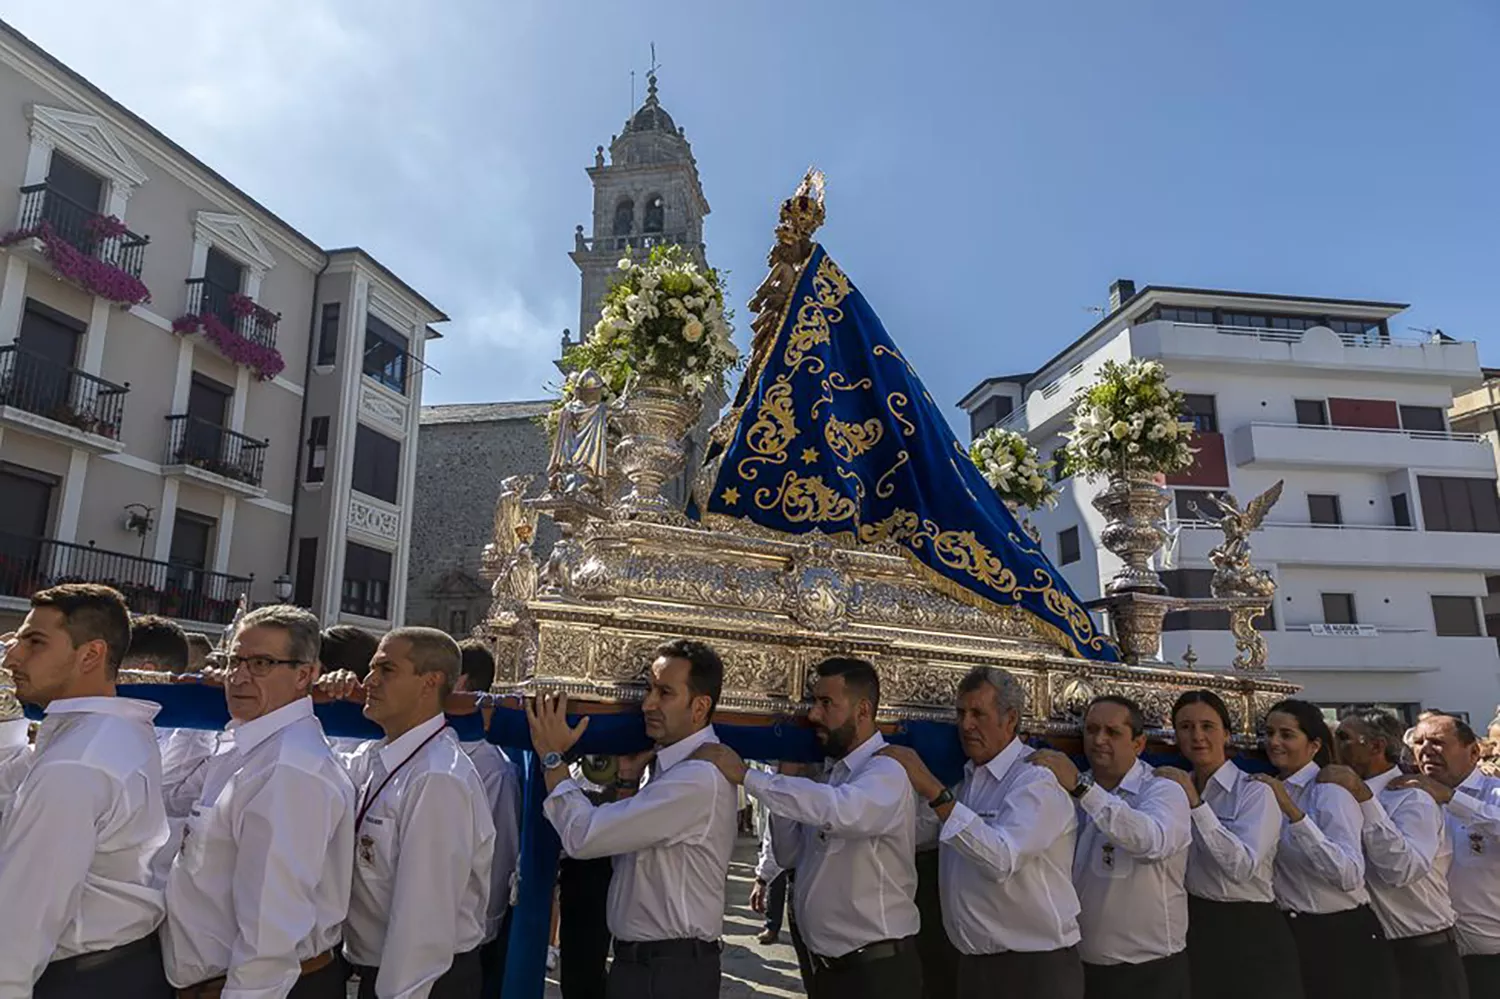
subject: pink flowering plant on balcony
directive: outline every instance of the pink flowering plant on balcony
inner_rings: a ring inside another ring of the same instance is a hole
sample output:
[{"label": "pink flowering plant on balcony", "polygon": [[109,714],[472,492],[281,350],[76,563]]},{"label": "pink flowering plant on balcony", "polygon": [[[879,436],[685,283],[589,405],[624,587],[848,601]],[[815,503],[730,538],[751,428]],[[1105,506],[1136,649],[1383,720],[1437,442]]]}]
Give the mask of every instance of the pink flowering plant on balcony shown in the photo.
[{"label": "pink flowering plant on balcony", "polygon": [[187,314],[177,318],[172,324],[173,332],[183,335],[200,333],[207,339],[226,357],[235,363],[251,368],[261,380],[270,380],[286,368],[284,359],[277,349],[249,340],[225,325],[217,316],[210,314]]},{"label": "pink flowering plant on balcony", "polygon": [[[42,220],[37,225],[11,231],[0,238],[0,246],[8,246],[33,238],[41,240],[45,257],[58,275],[105,299],[124,306],[150,303],[150,291],[140,279],[109,262],[80,249],[56,233],[48,221]],[[123,222],[112,216],[98,216],[90,222],[90,230],[101,239],[117,238],[126,231]]]}]

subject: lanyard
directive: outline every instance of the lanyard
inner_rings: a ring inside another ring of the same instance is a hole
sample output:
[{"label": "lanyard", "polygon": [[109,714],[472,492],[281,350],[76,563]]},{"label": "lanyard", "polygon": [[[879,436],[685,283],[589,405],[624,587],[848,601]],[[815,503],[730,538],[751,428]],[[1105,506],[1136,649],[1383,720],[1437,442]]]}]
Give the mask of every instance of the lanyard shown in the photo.
[{"label": "lanyard", "polygon": [[381,793],[398,772],[422,751],[428,744],[445,730],[446,724],[432,733],[408,755],[389,771],[380,783],[366,799],[357,813],[355,832],[359,832],[368,812]]}]

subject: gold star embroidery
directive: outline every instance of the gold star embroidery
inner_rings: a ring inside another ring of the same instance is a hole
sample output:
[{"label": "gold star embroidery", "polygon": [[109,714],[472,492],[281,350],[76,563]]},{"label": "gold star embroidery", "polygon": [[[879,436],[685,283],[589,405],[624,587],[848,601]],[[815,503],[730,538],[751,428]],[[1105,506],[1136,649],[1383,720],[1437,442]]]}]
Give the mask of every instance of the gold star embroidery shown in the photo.
[{"label": "gold star embroidery", "polygon": [[819,459],[819,452],[814,448],[807,448],[802,453],[802,461],[806,464],[815,464]]},{"label": "gold star embroidery", "polygon": [[722,501],[727,505],[732,505],[737,504],[739,497],[738,489],[734,487],[730,487],[725,490],[722,495]]}]

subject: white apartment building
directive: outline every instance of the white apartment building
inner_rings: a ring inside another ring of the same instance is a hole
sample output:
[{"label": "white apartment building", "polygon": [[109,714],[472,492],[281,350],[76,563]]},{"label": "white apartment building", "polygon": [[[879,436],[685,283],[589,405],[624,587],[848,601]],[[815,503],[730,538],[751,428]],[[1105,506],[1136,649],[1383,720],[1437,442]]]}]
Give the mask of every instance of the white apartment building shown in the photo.
[{"label": "white apartment building", "polygon": [[31,591],[59,581],[90,580],[118,585],[137,611],[163,613],[199,630],[220,631],[242,592],[258,603],[290,598],[324,618],[381,628],[402,620],[424,346],[442,312],[362,250],[321,248],[198,159],[0,21],[0,283],[0,630],[24,611]]},{"label": "white apartment building", "polygon": [[[1209,553],[1222,537],[1209,521],[1211,493],[1229,491],[1242,503],[1284,479],[1284,495],[1252,542],[1256,559],[1279,583],[1274,612],[1265,624],[1271,669],[1303,687],[1304,696],[1332,710],[1348,705],[1388,705],[1410,718],[1425,707],[1462,711],[1483,724],[1500,700],[1500,657],[1481,610],[1488,575],[1500,572],[1500,514],[1494,453],[1476,434],[1454,431],[1447,416],[1455,396],[1482,383],[1476,345],[1443,337],[1409,339],[1390,333],[1402,304],[1147,286],[1120,280],[1110,287],[1110,314],[1032,374],[985,379],[961,400],[975,434],[997,424],[1021,431],[1047,456],[1063,458],[1073,398],[1106,360],[1136,357],[1161,361],[1186,399],[1199,450],[1195,467],[1168,482],[1174,494],[1163,579],[1174,595],[1208,596]],[[1032,514],[1046,550],[1085,600],[1098,597],[1119,564],[1097,541],[1104,521],[1091,502],[1104,485],[1061,472],[1058,507]],[[1235,650],[1225,613],[1195,612],[1168,615],[1162,655],[1177,663],[1191,645],[1201,668],[1228,668]]]}]

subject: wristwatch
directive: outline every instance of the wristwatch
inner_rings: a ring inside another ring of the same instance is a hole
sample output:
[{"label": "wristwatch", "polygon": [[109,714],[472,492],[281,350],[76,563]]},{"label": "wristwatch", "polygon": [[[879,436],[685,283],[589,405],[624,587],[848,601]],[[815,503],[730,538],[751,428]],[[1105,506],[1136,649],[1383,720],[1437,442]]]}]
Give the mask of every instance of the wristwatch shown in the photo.
[{"label": "wristwatch", "polygon": [[1076,786],[1067,793],[1076,800],[1080,800],[1088,791],[1092,786],[1092,782],[1085,782],[1081,777],[1075,785]]},{"label": "wristwatch", "polygon": [[928,802],[930,808],[935,809],[954,802],[956,799],[951,789],[944,787],[942,791]]},{"label": "wristwatch", "polygon": [[541,766],[544,771],[554,769],[563,765],[564,761],[563,754],[555,751],[546,753],[542,758]]}]

